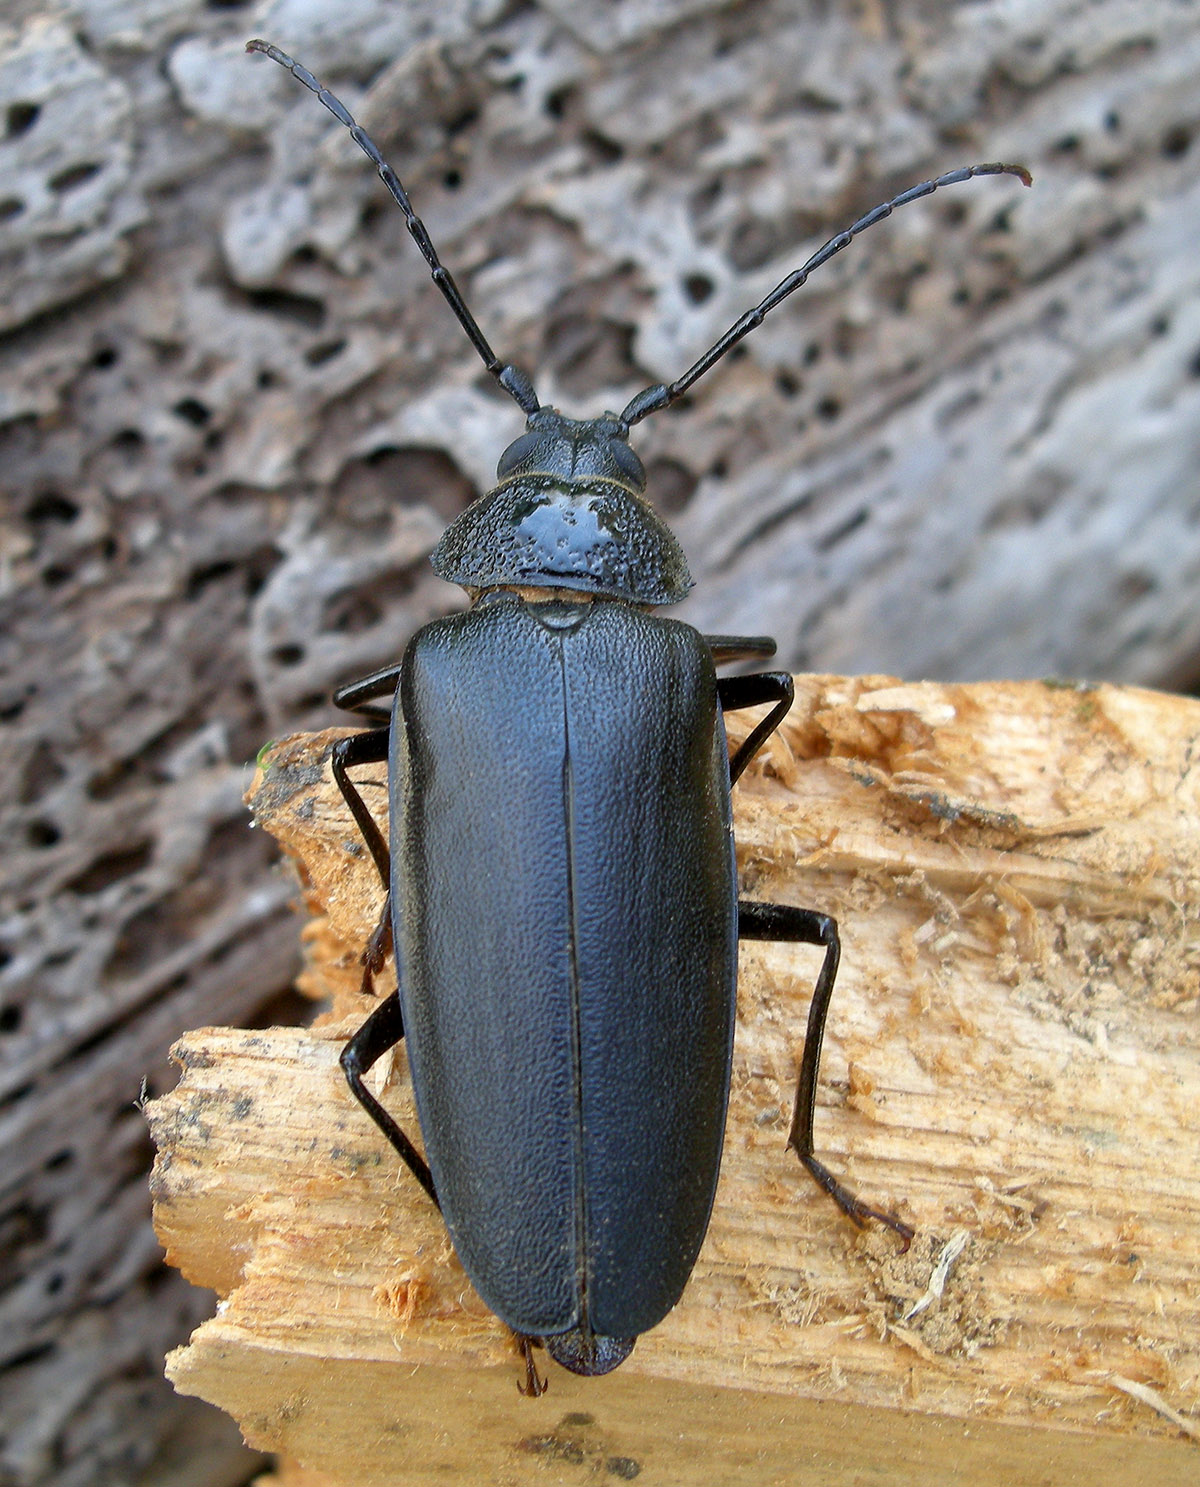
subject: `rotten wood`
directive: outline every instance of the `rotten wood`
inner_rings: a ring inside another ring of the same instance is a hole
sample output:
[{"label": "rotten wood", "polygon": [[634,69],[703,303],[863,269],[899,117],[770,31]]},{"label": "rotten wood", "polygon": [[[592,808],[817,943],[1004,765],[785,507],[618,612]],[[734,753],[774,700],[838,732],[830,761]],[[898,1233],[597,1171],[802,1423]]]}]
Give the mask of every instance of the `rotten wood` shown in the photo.
[{"label": "rotten wood", "polygon": [[[734,793],[743,891],[836,913],[846,944],[818,1091],[817,1148],[869,1201],[891,1205],[919,1231],[907,1255],[887,1232],[857,1232],[814,1187],[784,1147],[816,951],[749,944],[742,949],[735,1069],[724,1165],[709,1237],[681,1303],[610,1378],[582,1381],[550,1364],[546,1399],[521,1400],[513,1340],[470,1290],[435,1212],[348,1095],[336,1063],[343,1041],[362,1016],[357,955],[380,911],[380,889],[326,768],[333,732],[286,739],[267,755],[251,796],[257,821],[284,843],[308,906],[306,990],[332,1003],[312,1029],[200,1030],[179,1043],[180,1087],[155,1103],[157,1228],[172,1263],[225,1302],[168,1364],[175,1386],[229,1409],[253,1444],[283,1452],[328,1483],[523,1482],[536,1460],[546,1481],[575,1481],[580,1460],[661,1482],[850,1482],[868,1468],[955,1482],[1040,1482],[1086,1465],[1096,1483],[1194,1481],[1200,1400],[1200,1058],[1194,1029],[1200,1000],[1200,703],[1135,689],[1040,684],[905,685],[888,678],[800,677],[793,715]],[[383,1096],[410,1130],[416,1126],[401,1053]],[[381,772],[363,771],[373,809],[385,801]]]}]

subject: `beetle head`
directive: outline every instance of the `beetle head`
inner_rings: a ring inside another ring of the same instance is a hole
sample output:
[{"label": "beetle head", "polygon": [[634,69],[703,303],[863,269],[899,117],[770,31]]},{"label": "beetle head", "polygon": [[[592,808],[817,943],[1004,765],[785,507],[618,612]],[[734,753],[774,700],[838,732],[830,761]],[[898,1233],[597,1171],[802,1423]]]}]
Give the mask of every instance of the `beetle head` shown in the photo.
[{"label": "beetle head", "polygon": [[628,425],[616,415],[607,412],[592,420],[571,420],[553,408],[541,407],[528,417],[526,432],[507,447],[498,462],[497,475],[503,481],[525,474],[542,474],[574,479],[593,477],[614,481],[637,495],[645,493],[646,475],[641,460],[628,443]]}]

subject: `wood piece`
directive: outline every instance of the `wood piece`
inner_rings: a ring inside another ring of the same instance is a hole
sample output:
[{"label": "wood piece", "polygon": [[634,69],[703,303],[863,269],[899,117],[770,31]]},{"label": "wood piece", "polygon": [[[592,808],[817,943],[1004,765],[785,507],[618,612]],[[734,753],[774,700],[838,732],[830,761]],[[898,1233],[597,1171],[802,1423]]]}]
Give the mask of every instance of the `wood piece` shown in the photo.
[{"label": "wood piece", "polygon": [[[319,915],[305,931],[308,989],[334,1000],[314,1029],[202,1030],[179,1043],[180,1088],[155,1103],[157,1227],[171,1261],[226,1301],[169,1364],[176,1387],[229,1408],[253,1444],[283,1451],[335,1484],[523,1481],[535,1458],[549,1481],[574,1480],[578,1460],[667,1482],[842,1482],[903,1467],[946,1482],[1041,1482],[1086,1466],[1096,1484],[1195,1480],[1196,1446],[1150,1399],[1194,1422],[1200,1413],[1200,1063],[1195,1034],[1200,956],[1200,703],[1133,689],[1040,684],[904,685],[889,678],[801,677],[793,715],[735,792],[740,871],[746,892],[836,913],[846,945],[818,1092],[817,1149],[871,1201],[892,1205],[919,1230],[907,1255],[887,1232],[856,1232],[783,1149],[817,952],[748,943],[742,950],[735,1070],[724,1165],[710,1233],[681,1304],[608,1379],[582,1381],[547,1363],[552,1389],[541,1402],[519,1398],[514,1344],[464,1280],[437,1215],[348,1095],[336,1064],[343,1040],[362,1015],[356,955],[379,912],[380,890],[326,769],[332,733],[287,739],[268,755],[251,797],[257,818],[297,861],[304,899]],[[416,1127],[400,1055],[384,1096],[402,1121]]]}]

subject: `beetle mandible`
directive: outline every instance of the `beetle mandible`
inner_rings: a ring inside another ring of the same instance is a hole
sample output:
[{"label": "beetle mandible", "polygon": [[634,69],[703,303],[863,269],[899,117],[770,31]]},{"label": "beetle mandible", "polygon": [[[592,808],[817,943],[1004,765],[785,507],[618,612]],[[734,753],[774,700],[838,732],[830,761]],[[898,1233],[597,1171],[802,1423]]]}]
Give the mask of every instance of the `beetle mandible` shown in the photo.
[{"label": "beetle mandible", "polygon": [[[526,430],[499,457],[498,484],[449,525],[431,556],[437,574],[467,589],[470,609],[423,626],[397,662],[337,691],[334,702],[375,725],[335,745],[331,768],[388,890],[382,917],[362,957],[367,991],[394,948],[398,984],[346,1045],[340,1060],[352,1091],[441,1211],[462,1265],[484,1301],[519,1337],[527,1364],[523,1393],[543,1389],[530,1349],[540,1343],[565,1368],[590,1376],[612,1371],[679,1300],[706,1232],[720,1163],[729,1085],[739,937],[812,944],[825,950],[810,1009],[788,1144],[814,1179],[858,1225],[875,1218],[911,1241],[907,1224],[858,1200],[813,1153],[813,1121],[821,1043],[841,950],[836,922],[824,913],[737,898],[730,788],[791,707],[794,685],[785,671],[716,678],[718,664],[774,655],[769,637],[708,636],[652,610],[681,600],[692,585],[682,547],[645,499],[646,472],[627,439],[632,425],[674,402],[824,262],[897,207],[973,176],[1009,174],[1031,184],[1024,166],[995,163],[964,167],[920,184],[873,209],[827,243],[742,317],[676,381],[644,388],[618,413],[577,421],[539,403],[530,377],[494,354],[390,165],[346,109],[312,74],[272,44],[247,43],[288,69],[344,125],[378,170],[450,307],[488,369],[527,416]],[[366,1071],[406,1038],[425,1157],[365,1086]],[[388,761],[391,841],[385,840],[348,771]],[[723,713],[766,704],[772,708],[729,758]]]}]

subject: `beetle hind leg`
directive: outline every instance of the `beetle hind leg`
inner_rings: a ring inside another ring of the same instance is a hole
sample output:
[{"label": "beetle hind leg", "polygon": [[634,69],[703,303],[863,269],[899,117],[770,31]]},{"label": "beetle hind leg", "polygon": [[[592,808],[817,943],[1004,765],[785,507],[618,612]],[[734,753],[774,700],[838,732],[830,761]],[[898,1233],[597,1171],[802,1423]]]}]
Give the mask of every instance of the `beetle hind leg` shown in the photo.
[{"label": "beetle hind leg", "polygon": [[860,1228],[871,1218],[894,1230],[901,1238],[907,1251],[915,1230],[894,1215],[868,1206],[843,1185],[814,1154],[813,1131],[817,1080],[824,1030],[840,957],[840,941],[836,921],[828,915],[791,906],[738,900],[738,936],[743,938],[812,944],[825,948],[825,957],[811,1001],[792,1122],[788,1143],[815,1181]]},{"label": "beetle hind leg", "polygon": [[541,1345],[540,1340],[522,1333],[514,1333],[525,1364],[525,1379],[518,1381],[518,1391],[526,1398],[539,1398],[548,1390],[548,1384],[538,1371],[533,1355],[533,1347]]}]

